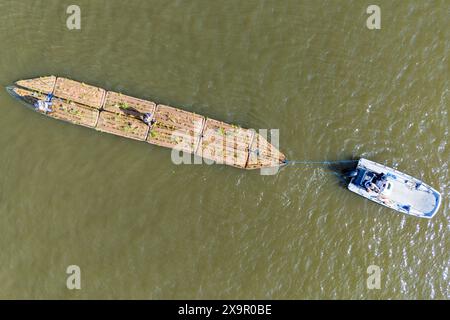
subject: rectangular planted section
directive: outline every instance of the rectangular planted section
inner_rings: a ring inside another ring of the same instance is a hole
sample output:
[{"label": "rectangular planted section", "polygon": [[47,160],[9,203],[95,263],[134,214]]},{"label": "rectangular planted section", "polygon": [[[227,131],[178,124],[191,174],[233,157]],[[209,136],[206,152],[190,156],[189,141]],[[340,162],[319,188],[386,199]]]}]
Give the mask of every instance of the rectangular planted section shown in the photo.
[{"label": "rectangular planted section", "polygon": [[45,94],[51,93],[53,90],[56,81],[56,77],[54,76],[47,76],[43,77],[35,78],[32,79],[20,80],[16,82],[17,85],[25,88],[39,92]]},{"label": "rectangular planted section", "polygon": [[264,137],[256,133],[251,144],[249,152],[249,156],[246,168],[251,169],[274,167],[279,166],[281,162],[285,161],[285,156],[274,146],[267,141]]},{"label": "rectangular planted section", "polygon": [[102,104],[105,91],[104,89],[96,87],[72,80],[58,77],[56,83],[54,94],[56,96],[67,100],[77,102],[100,110]]},{"label": "rectangular planted section", "polygon": [[104,132],[110,133],[124,137],[142,141],[145,140],[148,132],[148,125],[132,116],[128,116],[123,114],[119,114],[107,111],[101,111],[96,128],[96,130]]},{"label": "rectangular planted section", "polygon": [[121,113],[126,113],[141,118],[142,114],[149,113],[153,114],[157,105],[153,102],[144,100],[114,92],[108,91],[106,97],[105,102],[103,108],[108,111],[112,112]]},{"label": "rectangular planted section", "polygon": [[217,163],[221,163],[243,168],[245,167],[247,161],[249,144],[253,134],[252,130],[242,128],[215,120],[211,119],[207,119],[200,145],[197,151],[197,155],[214,161]]},{"label": "rectangular planted section", "polygon": [[96,125],[99,113],[98,109],[94,109],[74,102],[69,102],[59,99],[52,99],[52,112],[47,113],[47,115],[56,119],[63,120],[75,124],[81,125],[92,128]]},{"label": "rectangular planted section", "polygon": [[202,116],[165,105],[158,105],[154,117],[154,122],[150,130],[147,138],[147,142],[157,145],[181,150],[192,153],[195,152],[199,142],[205,118]]}]

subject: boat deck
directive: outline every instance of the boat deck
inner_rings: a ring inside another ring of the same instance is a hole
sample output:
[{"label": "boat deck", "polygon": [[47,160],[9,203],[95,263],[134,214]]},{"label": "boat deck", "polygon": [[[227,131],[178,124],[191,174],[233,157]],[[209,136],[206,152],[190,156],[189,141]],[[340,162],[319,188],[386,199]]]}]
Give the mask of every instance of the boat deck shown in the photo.
[{"label": "boat deck", "polygon": [[420,212],[428,213],[434,210],[435,204],[435,198],[433,194],[424,190],[417,190],[413,188],[407,186],[409,185],[399,180],[393,179],[389,181],[392,183],[394,192],[390,195],[390,199],[399,205],[408,206]]}]

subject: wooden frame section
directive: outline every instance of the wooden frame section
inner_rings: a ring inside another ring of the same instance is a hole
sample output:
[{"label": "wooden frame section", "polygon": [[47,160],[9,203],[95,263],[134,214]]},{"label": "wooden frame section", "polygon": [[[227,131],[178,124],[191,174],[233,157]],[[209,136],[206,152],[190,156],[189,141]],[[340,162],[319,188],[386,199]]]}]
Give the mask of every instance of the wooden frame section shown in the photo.
[{"label": "wooden frame section", "polygon": [[139,120],[134,117],[107,111],[101,111],[98,120],[97,124],[95,129],[99,131],[105,132],[132,139],[143,141],[146,139],[148,132],[149,127],[143,121]]},{"label": "wooden frame section", "polygon": [[46,76],[44,77],[34,78],[32,79],[20,80],[16,82],[16,85],[25,88],[44,94],[52,93],[53,92],[56,81],[56,77],[54,76]]},{"label": "wooden frame section", "polygon": [[249,145],[252,137],[252,130],[245,129],[216,120],[208,118],[205,125],[199,147],[196,154],[200,156],[214,161],[217,163],[221,163],[234,166],[241,168],[245,168],[247,162]]},{"label": "wooden frame section", "polygon": [[279,166],[281,162],[285,161],[285,156],[276,148],[271,144],[263,137],[258,133],[255,132],[255,135],[251,144],[249,151],[249,155],[247,163],[246,168],[251,169],[255,169],[263,167],[274,167]]},{"label": "wooden frame section", "polygon": [[147,139],[147,142],[153,144],[193,153],[197,149],[205,119],[203,116],[165,105],[158,105],[154,117],[154,122],[150,129]]},{"label": "wooden frame section", "polygon": [[124,112],[137,117],[141,117],[141,115],[145,113],[149,113],[154,114],[156,107],[156,103],[149,101],[140,99],[119,93],[110,91],[108,91],[103,105],[103,109],[112,112],[120,113],[124,113]]},{"label": "wooden frame section", "polygon": [[71,101],[77,102],[97,109],[101,109],[103,97],[106,92],[104,89],[82,83],[73,80],[57,77],[54,93],[55,96]]}]

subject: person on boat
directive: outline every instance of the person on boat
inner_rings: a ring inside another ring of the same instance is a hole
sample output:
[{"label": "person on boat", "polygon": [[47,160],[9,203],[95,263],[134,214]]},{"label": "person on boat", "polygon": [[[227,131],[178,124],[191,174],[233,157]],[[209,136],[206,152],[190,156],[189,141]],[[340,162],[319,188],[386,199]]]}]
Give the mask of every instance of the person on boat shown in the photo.
[{"label": "person on boat", "polygon": [[142,118],[143,122],[149,125],[150,126],[156,121],[152,119],[152,113],[144,113]]},{"label": "person on boat", "polygon": [[369,193],[373,192],[378,194],[380,193],[380,189],[379,188],[375,183],[371,182],[367,182],[365,186],[366,187],[366,191]]},{"label": "person on boat", "polygon": [[394,203],[395,202],[391,200],[387,195],[383,194],[380,193],[378,197],[378,199],[384,203],[384,204],[389,205],[393,205]]},{"label": "person on boat", "polygon": [[34,107],[39,111],[46,113],[52,112],[53,110],[51,109],[52,103],[51,101],[53,97],[53,94],[49,93],[46,98],[45,100],[38,100],[34,103]]},{"label": "person on boat", "polygon": [[385,181],[387,180],[387,176],[382,172],[380,173],[375,173],[374,179],[376,182],[379,181]]},{"label": "person on boat", "polygon": [[380,174],[376,174],[372,182],[374,182],[376,186],[377,186],[381,193],[383,191],[387,184],[387,176],[383,173],[378,173]]}]

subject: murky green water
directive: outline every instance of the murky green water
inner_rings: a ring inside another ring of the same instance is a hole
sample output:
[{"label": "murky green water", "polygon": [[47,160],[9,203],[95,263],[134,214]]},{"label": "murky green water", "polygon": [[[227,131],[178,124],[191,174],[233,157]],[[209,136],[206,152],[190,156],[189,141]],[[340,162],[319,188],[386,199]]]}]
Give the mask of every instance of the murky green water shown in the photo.
[{"label": "murky green water", "polygon": [[[428,182],[443,194],[443,205],[432,221],[403,216],[346,191],[327,167],[287,167],[273,177],[223,166],[193,165],[175,166],[170,159],[170,150],[133,141],[52,120],[29,111],[1,90],[0,94],[0,298],[351,298],[449,298],[449,164],[450,48],[449,1],[377,1],[382,13],[382,30],[370,31],[365,27],[369,1],[117,1],[0,1],[0,84],[4,87],[17,79],[56,74],[176,106],[214,118],[252,128],[280,128],[280,148],[291,159],[347,159],[361,156],[390,165]],[[69,31],[66,27],[66,7],[72,3],[81,6],[81,31]],[[66,287],[66,267],[72,264],[80,265],[82,290],[69,291]],[[374,264],[381,267],[381,290],[366,288],[367,266]]]}]

